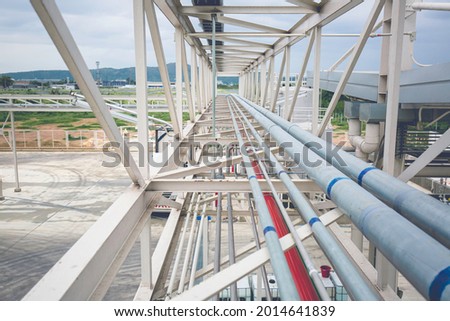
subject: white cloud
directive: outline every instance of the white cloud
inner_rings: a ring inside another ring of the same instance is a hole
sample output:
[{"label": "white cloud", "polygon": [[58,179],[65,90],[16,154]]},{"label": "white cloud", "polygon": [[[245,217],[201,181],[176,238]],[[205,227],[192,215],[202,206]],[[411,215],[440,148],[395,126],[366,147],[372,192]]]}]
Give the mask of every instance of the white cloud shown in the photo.
[{"label": "white cloud", "polygon": [[[131,0],[55,0],[70,28],[89,67],[95,68],[95,61],[100,61],[102,67],[128,67],[134,65],[133,13]],[[0,73],[14,71],[41,69],[66,69],[65,65],[33,9],[29,1],[2,0],[0,4],[2,11],[0,18],[0,42],[3,46],[0,61]],[[417,25],[416,58],[425,63],[448,62],[450,49],[450,13],[423,11],[418,14]],[[368,0],[323,28],[323,33],[357,33],[361,32],[374,1]],[[322,68],[327,68],[345,52],[350,46],[356,42],[356,38],[323,38]],[[267,25],[288,29],[299,19],[299,15],[274,15],[262,16],[238,15],[237,18]],[[167,62],[175,61],[174,28],[161,13],[157,10],[160,29]],[[370,39],[357,66],[359,70],[376,69],[379,63],[379,39]],[[293,47],[291,55],[291,70],[296,73],[302,58],[306,40]],[[148,28],[148,65],[155,66],[156,62]],[[246,5],[266,5],[273,4],[275,0],[246,1]],[[242,1],[234,0],[224,0],[228,5],[242,5]],[[226,31],[243,30],[229,26]],[[191,4],[191,0],[183,0],[183,4]],[[195,26],[198,22],[193,18],[192,22]],[[254,39],[259,42],[264,39]]]}]

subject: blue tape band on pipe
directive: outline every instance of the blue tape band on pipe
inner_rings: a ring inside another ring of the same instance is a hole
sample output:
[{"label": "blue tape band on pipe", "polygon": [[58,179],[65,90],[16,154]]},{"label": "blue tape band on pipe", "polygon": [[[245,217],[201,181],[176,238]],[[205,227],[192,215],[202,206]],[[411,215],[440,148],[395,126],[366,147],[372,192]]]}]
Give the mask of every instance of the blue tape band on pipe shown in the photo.
[{"label": "blue tape band on pipe", "polygon": [[338,181],[343,180],[347,180],[350,178],[346,177],[337,177],[330,181],[330,182],[327,187],[327,194],[330,198],[331,196],[331,191],[333,187]]},{"label": "blue tape band on pipe", "polygon": [[372,167],[368,167],[361,171],[359,175],[358,176],[358,184],[361,185],[362,185],[362,181],[364,176],[370,171],[378,168],[374,167],[370,166]]},{"label": "blue tape band on pipe", "polygon": [[309,222],[308,222],[311,227],[312,227],[313,224],[317,222],[320,222],[320,219],[318,217],[314,217],[310,219]]},{"label": "blue tape band on pipe", "polygon": [[450,283],[450,266],[439,272],[433,281],[432,282],[429,289],[429,296],[430,300],[436,301],[441,300],[442,293],[443,293],[445,289]]},{"label": "blue tape band on pipe", "polygon": [[252,175],[247,179],[251,180],[252,178],[256,179],[256,176],[254,175]]},{"label": "blue tape band on pipe", "polygon": [[267,233],[271,231],[276,232],[275,228],[272,226],[268,226],[266,227],[265,227],[263,231],[264,235]]}]

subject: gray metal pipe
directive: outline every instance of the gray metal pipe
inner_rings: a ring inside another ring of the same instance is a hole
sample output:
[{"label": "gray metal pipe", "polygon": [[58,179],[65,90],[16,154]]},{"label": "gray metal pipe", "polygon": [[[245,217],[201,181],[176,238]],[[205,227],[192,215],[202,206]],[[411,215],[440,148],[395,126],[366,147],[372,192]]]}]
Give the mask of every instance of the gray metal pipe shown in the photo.
[{"label": "gray metal pipe", "polygon": [[[234,236],[233,219],[233,211],[231,197],[231,193],[227,192],[227,197],[228,231],[228,244],[229,260],[229,264],[232,265],[236,263],[235,256]],[[235,282],[230,285],[230,300],[233,301],[237,301],[238,299],[237,286],[236,282]]]},{"label": "gray metal pipe", "polygon": [[260,107],[245,99],[246,103],[278,125],[297,140],[309,147],[315,153],[326,160],[336,168],[350,177],[360,185],[382,200],[396,211],[430,235],[448,248],[450,248],[450,207],[380,170],[344,151],[308,132],[263,108]]},{"label": "gray metal pipe", "polygon": [[[260,220],[259,221],[263,230],[274,273],[279,285],[281,299],[284,301],[299,301],[300,299],[294,283],[292,275],[290,271],[283,251],[280,244],[279,239],[277,234],[264,198],[263,193],[257,179],[249,158],[246,152],[242,153],[243,159],[243,163],[246,169],[247,175],[253,194],[255,201],[255,205],[259,215]],[[240,146],[244,146],[244,142],[238,128],[236,120],[230,106],[229,106],[234,127]]]},{"label": "gray metal pipe", "polygon": [[[263,148],[268,159],[275,168],[277,175],[286,187],[294,204],[296,209],[305,222],[316,222],[311,228],[318,243],[334,267],[350,296],[353,300],[381,300],[380,296],[370,283],[369,280],[362,275],[359,269],[344,251],[326,227],[321,221],[305,196],[298,189],[292,181],[282,165],[271,152],[269,147],[265,143],[261,137],[250,123],[248,119],[241,110],[239,110],[244,119],[261,148]],[[304,261],[306,266],[308,259],[308,255],[301,250],[303,247],[296,232],[293,227],[288,216],[285,220],[294,238]],[[324,287],[313,265],[309,263],[310,274],[315,284],[319,282]],[[319,291],[320,287],[315,285],[322,299],[324,295],[328,296],[328,292]],[[279,208],[284,210],[284,207]],[[287,216],[287,213],[283,214]]]},{"label": "gray metal pipe", "polygon": [[[275,123],[257,111],[249,104],[241,98],[234,96],[242,105],[271,135],[279,144],[283,144],[285,150],[297,164],[301,166],[307,173],[348,216],[357,227],[414,286],[425,298],[432,300],[450,300],[450,251],[444,246],[376,198],[327,162],[314,153]],[[318,217],[308,222],[312,227],[317,222]]]},{"label": "gray metal pipe", "polygon": [[[176,276],[180,260],[183,250],[185,240],[185,236],[188,228],[188,225],[191,213],[192,213],[192,209],[197,193],[193,193],[190,199],[190,202],[186,215],[182,234],[180,238],[180,243],[177,252],[173,268],[172,274],[169,281],[169,284],[166,295],[166,300],[170,300],[174,286]],[[195,221],[195,216],[194,219]]]},{"label": "gray metal pipe", "polygon": [[[255,215],[253,207],[251,202],[249,193],[247,193],[248,202],[253,233],[257,250],[260,250],[261,248],[259,236],[256,225]],[[270,290],[270,286],[268,281],[267,272],[265,267],[263,264],[260,269],[263,277],[263,281],[265,288],[266,295],[267,301],[272,301],[272,294]]]},{"label": "gray metal pipe", "polygon": [[[216,274],[220,272],[221,253],[221,226],[222,220],[221,216],[222,212],[222,194],[220,191],[218,194],[217,204],[216,223],[215,245],[214,262],[214,274]],[[219,294],[216,294],[214,297],[215,300],[219,300]]]}]

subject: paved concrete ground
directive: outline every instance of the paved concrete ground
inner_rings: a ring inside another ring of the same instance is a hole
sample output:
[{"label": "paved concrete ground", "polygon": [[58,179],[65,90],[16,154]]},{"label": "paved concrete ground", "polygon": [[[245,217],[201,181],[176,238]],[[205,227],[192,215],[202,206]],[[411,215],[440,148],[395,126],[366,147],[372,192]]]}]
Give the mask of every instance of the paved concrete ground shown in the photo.
[{"label": "paved concrete ground", "polygon": [[[108,168],[100,166],[104,156],[100,153],[70,152],[35,152],[19,153],[19,173],[22,192],[14,193],[14,175],[12,154],[0,152],[0,176],[3,180],[3,190],[6,200],[0,202],[0,300],[20,300],[95,221],[123,191],[131,183],[123,167]],[[105,298],[107,300],[131,300],[139,284],[140,266],[139,244],[135,244]],[[252,241],[253,236],[248,222],[235,223],[236,249]],[[308,239],[305,244],[317,266],[328,262],[313,239]],[[405,279],[400,277],[400,286],[405,292],[404,299],[417,300],[421,298]],[[152,219],[152,235],[155,244],[164,226],[164,221]],[[222,233],[223,255],[227,254],[226,227],[223,223],[224,229]],[[214,249],[214,236],[210,240],[210,260],[212,260]],[[212,223],[209,229],[213,235],[216,227]]]},{"label": "paved concrete ground", "polygon": [[19,300],[96,220],[115,199],[131,183],[125,171],[122,167],[106,168],[101,166],[102,154],[96,153],[19,153],[19,175],[22,192],[14,193],[14,173],[11,153],[0,153],[0,174],[3,179],[3,192],[7,200],[0,202],[0,300]]}]

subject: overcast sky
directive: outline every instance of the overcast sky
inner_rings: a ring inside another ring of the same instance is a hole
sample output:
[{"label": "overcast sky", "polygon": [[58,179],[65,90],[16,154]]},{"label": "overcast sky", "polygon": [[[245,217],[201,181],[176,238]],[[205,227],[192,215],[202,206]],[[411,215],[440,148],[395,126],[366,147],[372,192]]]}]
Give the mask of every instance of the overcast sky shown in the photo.
[{"label": "overcast sky", "polygon": [[[89,67],[95,69],[95,62],[100,60],[100,66],[118,68],[134,66],[134,51],[132,13],[132,0],[56,0],[58,5],[72,32]],[[3,47],[0,51],[0,74],[7,72],[49,69],[67,69],[28,0],[0,0],[0,43]],[[415,46],[415,59],[421,63],[428,64],[450,62],[450,12],[422,11],[417,16],[417,38]],[[364,3],[325,27],[323,33],[360,33],[373,4],[373,0],[366,0]],[[325,69],[331,66],[350,46],[356,42],[356,38],[324,38],[322,42],[322,60],[321,67]],[[369,41],[357,66],[358,70],[377,70],[379,63],[379,55],[380,39],[373,38]],[[162,14],[158,13],[159,24],[165,50],[167,62],[175,62],[174,29]],[[240,15],[238,18],[262,23],[276,27],[289,28],[299,19],[299,15],[273,15],[262,17]],[[291,56],[291,67],[294,74],[302,58],[306,40],[294,46]],[[148,66],[156,66],[156,61],[148,32]],[[245,3],[251,5],[263,5],[277,2],[260,0],[250,0]],[[242,4],[242,1],[225,0],[224,3],[231,5]],[[191,4],[190,0],[182,0],[183,4]],[[224,31],[234,31],[233,26]],[[198,29],[198,21],[192,22]],[[449,2],[445,1],[433,0],[433,2]]]}]

